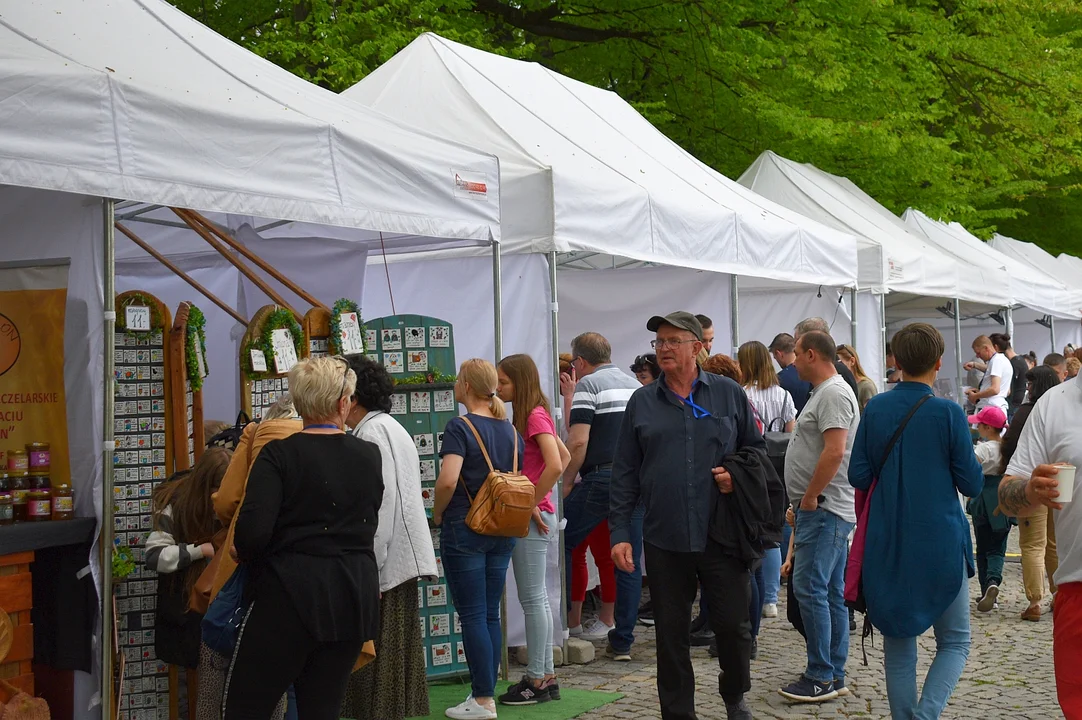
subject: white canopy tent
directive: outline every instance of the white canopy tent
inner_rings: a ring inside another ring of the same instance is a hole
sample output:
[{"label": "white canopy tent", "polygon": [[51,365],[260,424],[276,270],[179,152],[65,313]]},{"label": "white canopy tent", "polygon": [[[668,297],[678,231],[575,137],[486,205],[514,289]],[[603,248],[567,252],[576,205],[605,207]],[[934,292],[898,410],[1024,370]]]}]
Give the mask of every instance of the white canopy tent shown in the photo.
[{"label": "white canopy tent", "polygon": [[[883,335],[876,355],[882,356],[888,322],[916,318],[936,318],[947,315],[955,319],[956,355],[960,357],[960,322],[963,317],[985,314],[1010,305],[1007,274],[1002,268],[984,267],[975,272],[936,247],[923,236],[909,231],[904,222],[847,179],[827,173],[809,164],[796,163],[767,150],[737,180],[748,187],[792,209],[859,237],[859,287],[881,297],[879,311]],[[961,367],[957,364],[955,392],[961,392]]]},{"label": "white canopy tent", "polygon": [[1064,314],[1047,314],[1040,322],[1048,328],[1053,352],[1059,352],[1067,341],[1079,346],[1082,342],[1082,330],[1078,322],[1067,324],[1062,333],[1058,332],[1055,317],[1068,317],[1077,320],[1082,313],[1082,276],[1077,259],[1062,254],[1058,259],[1033,243],[1018,240],[996,233],[990,241],[992,247],[1018,264],[1036,271],[1045,284],[1051,283],[1060,284],[1066,288],[1067,297],[1064,303],[1066,307]]},{"label": "white canopy tent", "polygon": [[[735,184],[671,142],[615,93],[589,86],[534,64],[489,54],[425,33],[343,95],[394,118],[495,154],[500,158],[502,249],[510,269],[514,254],[514,280],[507,284],[506,303],[526,311],[508,324],[508,352],[525,352],[537,359],[541,373],[551,373],[553,397],[558,394],[556,354],[569,343],[568,329],[600,331],[609,339],[622,366],[650,348],[644,322],[653,314],[685,308],[719,319],[717,348],[734,344],[738,335],[735,308],[736,281],[720,282],[717,273],[840,288],[855,287],[856,243],[853,237],[804,218]],[[465,282],[484,271],[454,251],[440,251],[403,268],[389,262],[386,272],[393,295],[416,298],[450,291],[428,278],[439,277]],[[365,306],[386,308],[391,298],[383,282],[373,282],[365,299]],[[461,355],[477,354],[478,345],[460,342]],[[451,312],[469,318],[471,307],[448,307]],[[732,317],[727,344],[723,318]]]},{"label": "white canopy tent", "polygon": [[[5,261],[27,263],[70,258],[65,344],[65,378],[72,471],[78,483],[77,514],[101,520],[102,542],[112,544],[112,457],[102,449],[113,444],[112,387],[115,274],[114,217],[119,217],[149,243],[197,275],[225,299],[255,308],[263,301],[247,291],[233,270],[188,230],[180,229],[168,206],[196,209],[289,272],[326,282],[316,295],[328,303],[338,294],[360,298],[368,246],[401,252],[445,246],[492,247],[498,309],[499,167],[495,157],[406,127],[303,81],[240,48],[160,0],[114,0],[107,4],[78,0],[7,2],[0,13],[0,213]],[[121,246],[122,278],[171,302],[201,298],[125,242]],[[76,679],[76,708],[81,718],[101,714],[99,689],[111,685],[111,643],[98,643],[105,672]],[[221,352],[218,377],[235,379],[236,349]],[[91,563],[102,598],[111,596],[111,572],[99,572],[96,549]],[[112,613],[104,613],[98,632],[110,637]],[[216,308],[204,304],[212,333]],[[500,316],[495,312],[497,350]]]}]

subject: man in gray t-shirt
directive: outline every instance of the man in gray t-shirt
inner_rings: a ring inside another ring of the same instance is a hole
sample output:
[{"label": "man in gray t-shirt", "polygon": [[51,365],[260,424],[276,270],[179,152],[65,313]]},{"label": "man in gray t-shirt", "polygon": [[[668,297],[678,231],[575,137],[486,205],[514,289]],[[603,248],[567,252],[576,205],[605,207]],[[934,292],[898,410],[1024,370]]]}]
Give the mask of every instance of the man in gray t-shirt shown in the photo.
[{"label": "man in gray t-shirt", "polygon": [[826,333],[815,331],[801,335],[797,342],[795,363],[800,378],[814,386],[808,402],[799,417],[786,454],[785,477],[789,496],[796,508],[793,588],[806,629],[807,665],[799,679],[779,691],[784,697],[800,703],[829,701],[845,691],[845,670],[849,641],[849,615],[843,599],[845,566],[848,553],[847,539],[855,523],[855,494],[847,479],[849,460],[859,421],[858,402],[852,390],[833,367],[836,349],[833,339]]}]

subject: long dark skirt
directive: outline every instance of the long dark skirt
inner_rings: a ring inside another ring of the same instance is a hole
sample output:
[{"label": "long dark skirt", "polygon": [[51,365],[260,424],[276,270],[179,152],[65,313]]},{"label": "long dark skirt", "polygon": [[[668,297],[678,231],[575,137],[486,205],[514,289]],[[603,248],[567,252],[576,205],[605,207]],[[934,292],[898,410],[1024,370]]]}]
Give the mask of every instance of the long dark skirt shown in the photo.
[{"label": "long dark skirt", "polygon": [[380,603],[380,634],[376,644],[376,659],[355,673],[351,678],[340,713],[341,717],[359,720],[401,720],[414,717],[427,717],[430,711],[418,605],[418,582],[411,580],[384,593]]}]

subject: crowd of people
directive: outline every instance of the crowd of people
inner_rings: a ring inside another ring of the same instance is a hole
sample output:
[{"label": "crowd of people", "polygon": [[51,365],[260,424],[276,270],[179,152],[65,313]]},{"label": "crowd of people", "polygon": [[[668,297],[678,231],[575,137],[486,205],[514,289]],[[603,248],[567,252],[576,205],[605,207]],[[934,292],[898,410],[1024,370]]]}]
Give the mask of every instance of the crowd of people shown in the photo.
[{"label": "crowd of people", "polygon": [[[1066,717],[1082,717],[1082,515],[1056,477],[1079,460],[1082,396],[1075,348],[1036,360],[1016,353],[1005,333],[975,338],[965,408],[932,392],[946,351],[943,338],[931,324],[908,324],[887,345],[889,392],[880,394],[852,345],[836,344],[824,319],[809,318],[767,344],[747,341],[731,357],[712,353],[713,325],[707,316],[676,312],[648,319],[653,352],[636,356],[628,374],[613,363],[610,343],[596,331],[577,336],[561,361],[560,396],[567,428],[558,429],[535,362],[525,354],[461,364],[454,396],[467,412],[445,425],[432,510],[444,573],[461,626],[472,692],[445,715],[451,719],[497,718],[498,708],[561,700],[553,655],[554,619],[546,580],[551,534],[565,533],[569,635],[600,643],[615,662],[631,661],[637,623],[656,627],[658,695],[663,719],[696,718],[692,645],[707,646],[719,664],[718,687],[730,719],[746,720],[761,618],[776,618],[782,584],[787,588],[786,615],[805,640],[806,663],[778,693],[793,703],[822,703],[849,694],[846,672],[855,608],[883,635],[887,697],[893,718],[939,718],[966,666],[970,645],[969,577],[979,578],[978,613],[997,611],[1009,532],[1018,525],[1027,606],[1020,619],[1040,622],[1047,588],[1054,598],[1057,687]],[[290,373],[290,393],[257,424],[223,431],[190,472],[180,473],[157,490],[145,562],[160,574],[157,642],[161,660],[198,671],[196,718],[407,718],[430,712],[418,606],[419,582],[440,576],[422,497],[418,454],[412,437],[390,413],[394,382],[383,367],[365,356],[303,359]],[[531,490],[525,534],[480,530],[473,511],[496,477],[514,483],[520,476]],[[523,679],[499,692],[502,598],[510,565],[525,620],[527,664]],[[935,659],[918,691],[917,638],[930,628],[936,636]],[[600,591],[596,617],[583,619],[588,586],[587,551],[596,562]],[[562,531],[553,493],[563,491]]]}]

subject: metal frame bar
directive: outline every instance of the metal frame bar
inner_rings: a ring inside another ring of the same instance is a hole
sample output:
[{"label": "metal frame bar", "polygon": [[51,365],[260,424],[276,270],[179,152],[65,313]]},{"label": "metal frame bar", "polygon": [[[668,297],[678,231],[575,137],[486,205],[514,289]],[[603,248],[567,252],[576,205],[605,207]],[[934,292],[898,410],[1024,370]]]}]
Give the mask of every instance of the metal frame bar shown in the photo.
[{"label": "metal frame bar", "polygon": [[[493,310],[494,314],[495,365],[499,363],[503,356],[502,305],[502,264],[501,247],[499,241],[495,240],[492,243]],[[509,680],[509,650],[507,642],[507,593],[505,588],[501,600],[501,633],[502,637],[501,660],[501,676],[504,681]]]},{"label": "metal frame bar", "polygon": [[1052,347],[1051,352],[1055,353],[1058,352],[1057,346],[1057,342],[1055,326],[1055,317],[1049,314],[1049,328]]},{"label": "metal frame bar", "polygon": [[851,306],[850,310],[851,318],[851,345],[855,350],[857,347],[857,333],[858,329],[857,306],[857,291],[855,287],[850,289],[850,300]]},{"label": "metal frame bar", "polygon": [[[557,254],[551,251],[547,256],[549,267],[550,303],[553,374],[553,405],[557,431],[560,435],[566,426],[567,419],[563,417],[563,410],[560,383],[559,341],[558,302],[558,267]],[[568,604],[566,581],[566,549],[564,533],[557,529],[558,535],[560,581],[561,586],[560,603],[561,645],[565,662],[567,657],[567,637],[563,631],[566,624]],[[557,528],[559,528],[565,516],[563,486],[564,480],[561,474],[555,487],[556,492]]]},{"label": "metal frame bar", "polygon": [[115,204],[112,199],[102,198],[104,260],[103,299],[104,370],[103,375],[103,433],[102,454],[103,476],[101,516],[102,520],[99,547],[102,564],[100,569],[101,587],[101,637],[100,641],[101,663],[101,696],[103,718],[113,717],[113,704],[119,700],[113,698],[113,615],[112,611],[113,583],[111,564],[114,541],[114,472],[113,461],[115,396],[113,390],[115,363],[114,351],[115,339]]},{"label": "metal frame bar", "polygon": [[735,356],[740,343],[739,310],[739,281],[738,276],[734,274],[730,274],[730,301],[731,305],[730,310],[731,339],[732,353]]},{"label": "metal frame bar", "polygon": [[956,361],[955,365],[956,375],[956,395],[960,405],[965,406],[965,398],[962,389],[963,372],[961,322],[961,306],[959,297],[953,300],[954,306],[954,318]]},{"label": "metal frame bar", "polygon": [[879,295],[880,303],[879,302],[880,319],[880,335],[881,339],[879,351],[882,359],[884,386],[886,385],[886,371],[887,367],[886,360],[886,348],[888,341],[887,337],[886,304],[886,293]]}]

